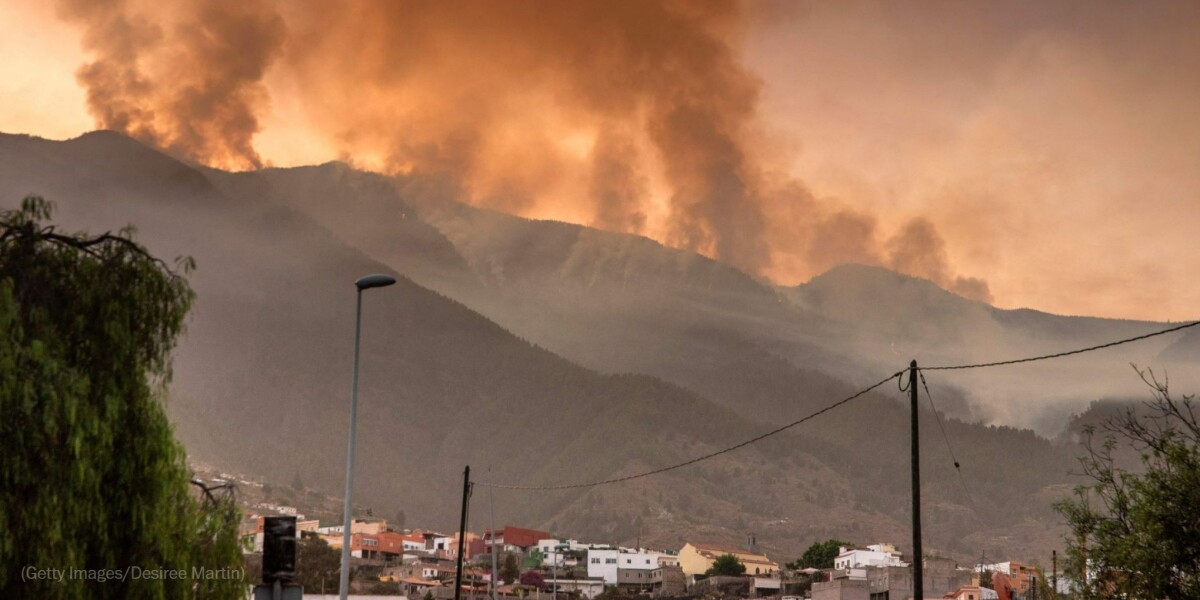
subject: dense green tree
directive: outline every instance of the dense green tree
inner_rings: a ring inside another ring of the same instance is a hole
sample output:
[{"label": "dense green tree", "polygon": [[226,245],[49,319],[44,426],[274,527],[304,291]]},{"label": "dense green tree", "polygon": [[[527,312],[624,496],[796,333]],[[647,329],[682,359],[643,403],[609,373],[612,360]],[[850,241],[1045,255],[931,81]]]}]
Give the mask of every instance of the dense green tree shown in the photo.
[{"label": "dense green tree", "polygon": [[[1200,512],[1195,509],[1200,506],[1200,421],[1192,396],[1173,398],[1166,383],[1158,380],[1152,372],[1138,372],[1152,390],[1152,399],[1103,423],[1104,437],[1097,441],[1095,427],[1086,429],[1088,453],[1080,459],[1084,473],[1092,482],[1077,488],[1075,496],[1056,504],[1056,509],[1066,518],[1072,532],[1067,539],[1067,573],[1076,573],[1083,595],[1092,598],[1145,598],[1168,599],[1200,598]],[[1119,467],[1114,457],[1119,441],[1140,451],[1142,468],[1135,472]]]},{"label": "dense green tree", "polygon": [[[19,210],[0,213],[0,598],[235,598],[244,595],[238,527],[240,516],[231,495],[191,486],[183,449],[175,439],[160,400],[170,376],[170,353],[194,297],[185,279],[132,240],[130,231],[94,236],[61,233],[47,223],[52,206],[38,198],[26,198]],[[29,576],[54,576],[59,580],[33,579]],[[175,267],[190,270],[190,260]]]},{"label": "dense green tree", "polygon": [[305,593],[336,593],[338,589],[340,573],[340,552],[321,539],[313,537],[305,537],[298,540],[296,546],[296,570],[297,580],[305,589]]},{"label": "dense green tree", "polygon": [[838,555],[840,547],[854,545],[851,543],[836,539],[830,539],[814,543],[808,547],[799,559],[787,565],[789,569],[797,570],[806,568],[827,569],[834,567],[834,560]]},{"label": "dense green tree", "polygon": [[511,584],[516,581],[520,574],[520,568],[516,556],[510,552],[505,555],[500,571],[499,578],[506,584]]},{"label": "dense green tree", "polygon": [[735,555],[729,554],[724,554],[716,557],[712,566],[706,571],[705,575],[712,576],[737,576],[744,575],[746,571],[746,567]]},{"label": "dense green tree", "polygon": [[531,549],[522,560],[522,567],[526,569],[534,569],[541,566],[545,557],[545,556],[539,549]]},{"label": "dense green tree", "polygon": [[993,588],[992,571],[990,570],[982,570],[981,568],[979,575],[979,585],[982,587]]}]

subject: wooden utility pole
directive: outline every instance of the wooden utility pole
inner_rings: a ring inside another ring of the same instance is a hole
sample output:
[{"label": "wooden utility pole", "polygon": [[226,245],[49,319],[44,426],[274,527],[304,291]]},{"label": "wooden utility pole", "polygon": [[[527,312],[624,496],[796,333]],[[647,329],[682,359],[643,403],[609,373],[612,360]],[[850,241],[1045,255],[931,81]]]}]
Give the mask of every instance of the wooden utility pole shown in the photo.
[{"label": "wooden utility pole", "polygon": [[[491,586],[491,600],[498,600],[497,577],[498,570],[494,539],[495,539],[494,500],[494,487],[489,485],[490,518],[489,523],[490,534],[492,543],[489,552],[492,566],[490,582]],[[491,469],[489,464],[489,480],[492,479],[490,475]]]},{"label": "wooden utility pole", "polygon": [[1053,598],[1057,598],[1058,591],[1057,578],[1057,552],[1055,548],[1052,552],[1052,574],[1051,574]]},{"label": "wooden utility pole", "polygon": [[454,596],[455,600],[460,600],[462,583],[464,550],[464,543],[468,518],[469,499],[471,495],[472,487],[470,480],[470,468],[469,465],[464,468],[464,475],[461,516],[459,534]]},{"label": "wooden utility pole", "polygon": [[923,591],[923,558],[921,532],[920,507],[920,467],[919,444],[918,395],[918,388],[917,384],[918,372],[917,362],[914,358],[910,363],[909,378],[911,405],[911,463],[912,485],[912,534],[913,556],[913,596],[915,600],[924,600]]}]

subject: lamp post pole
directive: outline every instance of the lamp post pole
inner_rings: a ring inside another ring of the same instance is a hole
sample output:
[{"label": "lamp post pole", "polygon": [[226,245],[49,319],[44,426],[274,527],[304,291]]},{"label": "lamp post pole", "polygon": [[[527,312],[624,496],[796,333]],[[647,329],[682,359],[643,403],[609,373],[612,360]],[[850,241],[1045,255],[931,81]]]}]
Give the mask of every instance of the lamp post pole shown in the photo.
[{"label": "lamp post pole", "polygon": [[355,283],[357,290],[353,378],[349,425],[347,467],[344,500],[343,539],[340,574],[339,593],[340,600],[346,600],[349,589],[352,511],[352,488],[356,433],[356,420],[359,372],[359,361],[361,330],[362,292],[366,289],[390,286],[396,282],[395,278],[385,275],[373,275],[359,278]]}]

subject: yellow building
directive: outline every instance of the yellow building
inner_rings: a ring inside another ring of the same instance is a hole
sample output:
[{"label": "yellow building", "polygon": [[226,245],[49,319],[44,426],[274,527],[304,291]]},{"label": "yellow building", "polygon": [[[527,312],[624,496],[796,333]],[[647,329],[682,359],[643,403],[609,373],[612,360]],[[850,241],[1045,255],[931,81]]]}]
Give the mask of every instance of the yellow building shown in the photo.
[{"label": "yellow building", "polygon": [[768,575],[777,573],[779,569],[778,564],[772,561],[764,554],[754,553],[739,548],[699,543],[686,543],[678,554],[679,564],[685,574],[690,575],[697,575],[704,574],[713,564],[717,557],[726,554],[730,554],[736,557],[746,568],[746,575]]}]

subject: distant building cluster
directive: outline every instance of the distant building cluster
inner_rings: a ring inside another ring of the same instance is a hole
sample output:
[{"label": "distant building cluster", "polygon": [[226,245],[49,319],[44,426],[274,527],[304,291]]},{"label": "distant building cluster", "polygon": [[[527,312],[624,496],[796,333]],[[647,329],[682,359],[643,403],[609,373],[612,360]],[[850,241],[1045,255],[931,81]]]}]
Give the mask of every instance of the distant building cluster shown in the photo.
[{"label": "distant building cluster", "polygon": [[[913,570],[911,564],[893,545],[882,543],[863,547],[840,547],[832,569],[814,572],[810,600],[907,600],[913,597]],[[925,557],[922,563],[923,592],[926,599],[957,600],[1050,600],[1039,596],[1039,581],[1043,574],[1038,570],[1013,561],[969,567],[963,567],[948,559]]]},{"label": "distant building cluster", "polygon": [[[782,600],[911,600],[913,587],[911,560],[890,543],[840,548],[831,569],[788,570],[758,550],[752,538],[745,548],[690,540],[677,549],[654,550],[552,537],[548,531],[510,526],[482,533],[446,534],[430,530],[392,528],[383,518],[352,519],[350,542],[357,573],[369,572],[377,592],[381,586],[411,600],[453,599],[459,538],[462,534],[464,591],[480,597],[492,593],[493,563],[496,567],[496,593],[507,598],[541,597],[541,592],[557,592],[588,600],[608,591],[652,597],[695,596],[778,597]],[[955,600],[1038,600],[1040,570],[1012,561],[961,567],[950,560],[926,557],[923,562],[924,590],[926,599]],[[323,527],[315,520],[308,520],[293,507],[259,503],[243,522],[242,537],[246,553],[262,552],[264,517],[267,513],[296,516],[299,536],[318,539],[340,551],[344,539],[342,525]],[[739,576],[712,572],[719,559],[730,556],[745,569]]]}]

